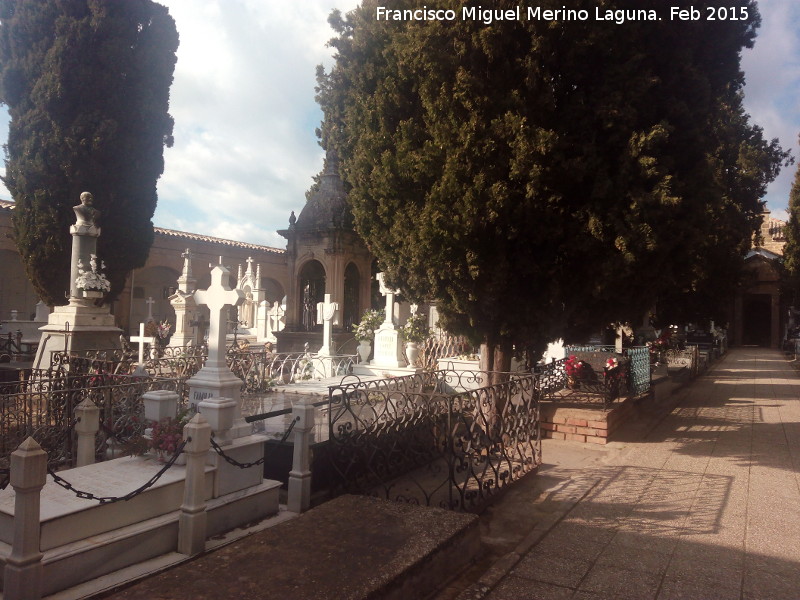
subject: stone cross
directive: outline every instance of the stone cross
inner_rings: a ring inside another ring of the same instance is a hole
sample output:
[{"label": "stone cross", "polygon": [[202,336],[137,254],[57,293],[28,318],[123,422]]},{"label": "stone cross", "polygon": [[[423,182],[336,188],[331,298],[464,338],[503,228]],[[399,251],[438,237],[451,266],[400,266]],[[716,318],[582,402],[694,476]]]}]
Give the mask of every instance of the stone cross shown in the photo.
[{"label": "stone cross", "polygon": [[331,348],[332,342],[332,324],[337,315],[338,307],[338,303],[330,302],[331,294],[326,293],[324,297],[324,302],[318,303],[317,308],[318,314],[322,315],[323,321],[323,344],[318,353],[323,356],[332,356],[334,353]]},{"label": "stone cross", "polygon": [[184,260],[184,264],[183,268],[182,275],[187,278],[191,278],[193,274],[192,273],[191,260],[196,256],[192,253],[190,248],[188,248],[180,255]]},{"label": "stone cross", "polygon": [[155,303],[155,300],[151,297],[147,297],[149,298],[145,301],[148,307],[148,314],[147,321],[150,321],[154,320],[153,317],[152,312],[152,308]]},{"label": "stone cross", "polygon": [[254,261],[252,257],[248,257],[246,261],[247,265],[246,272],[248,274],[252,274],[252,265]]},{"label": "stone cross", "polygon": [[230,288],[229,281],[230,271],[222,263],[222,257],[220,257],[220,264],[212,265],[211,276],[211,284],[208,289],[195,291],[194,297],[197,304],[208,306],[210,313],[209,333],[208,337],[209,343],[209,351],[206,366],[214,368],[225,367],[225,361],[227,310],[227,306],[239,306],[244,301],[244,293],[240,290]]},{"label": "stone cross", "polygon": [[388,287],[385,282],[385,277],[384,273],[378,273],[376,277],[380,287],[380,293],[386,297],[385,319],[383,325],[382,323],[381,328],[394,329],[394,324],[393,319],[395,296],[398,292],[395,290]]},{"label": "stone cross", "polygon": [[139,332],[139,336],[131,336],[130,341],[138,344],[138,365],[134,374],[139,375],[144,374],[144,346],[146,343],[153,347],[155,343],[155,339],[152,337],[145,337],[144,333],[145,325],[144,323],[140,323]]}]

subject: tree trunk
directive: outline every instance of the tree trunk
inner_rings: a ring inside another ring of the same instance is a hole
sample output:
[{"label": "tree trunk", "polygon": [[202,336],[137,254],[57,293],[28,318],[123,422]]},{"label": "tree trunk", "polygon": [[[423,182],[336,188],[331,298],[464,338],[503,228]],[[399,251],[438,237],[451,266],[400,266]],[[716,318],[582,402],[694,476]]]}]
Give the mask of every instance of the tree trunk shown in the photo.
[{"label": "tree trunk", "polygon": [[[512,355],[512,344],[508,341],[491,342],[486,338],[481,346],[480,370],[488,374],[484,386],[491,386],[508,381]],[[485,415],[487,428],[487,434],[494,438],[498,437],[502,428],[501,417],[503,413],[506,396],[505,394],[493,395],[494,403],[485,409],[487,411]]]},{"label": "tree trunk", "polygon": [[493,385],[504,382],[509,380],[509,374],[511,367],[511,360],[513,356],[513,348],[511,343],[505,339],[498,342],[491,342],[486,339],[481,345],[480,366],[480,370],[487,373],[487,381],[485,385]]}]

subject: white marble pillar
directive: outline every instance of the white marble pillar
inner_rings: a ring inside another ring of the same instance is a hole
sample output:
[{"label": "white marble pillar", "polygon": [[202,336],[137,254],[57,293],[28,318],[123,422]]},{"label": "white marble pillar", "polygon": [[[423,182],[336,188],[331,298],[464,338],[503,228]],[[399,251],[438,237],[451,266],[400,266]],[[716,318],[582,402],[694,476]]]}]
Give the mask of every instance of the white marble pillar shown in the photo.
[{"label": "white marble pillar", "polygon": [[43,568],[42,561],[43,554],[40,550],[40,493],[46,482],[46,473],[47,455],[32,437],[28,437],[11,455],[10,476],[10,483],[15,493],[14,507],[13,540],[10,553],[7,558],[4,573],[3,594],[4,600],[39,600],[41,596]]}]

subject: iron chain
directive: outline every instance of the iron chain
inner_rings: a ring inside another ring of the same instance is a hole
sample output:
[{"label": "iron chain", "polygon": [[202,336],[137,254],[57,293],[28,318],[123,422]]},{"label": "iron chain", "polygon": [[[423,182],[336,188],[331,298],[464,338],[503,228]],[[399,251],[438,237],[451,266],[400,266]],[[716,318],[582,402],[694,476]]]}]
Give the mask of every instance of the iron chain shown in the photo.
[{"label": "iron chain", "polygon": [[178,457],[182,452],[187,442],[191,441],[190,436],[180,444],[174,453],[159,471],[149,480],[145,484],[123,496],[115,497],[111,497],[97,496],[89,492],[79,490],[67,481],[48,468],[48,473],[53,479],[56,484],[74,493],[78,498],[98,501],[101,504],[108,504],[123,501],[128,501],[142,493],[154,485],[166,472],[169,468],[173,466]]},{"label": "iron chain", "polygon": [[[223,450],[215,441],[212,434],[211,443],[212,448],[227,462],[232,465],[241,469],[245,469],[260,465],[264,463],[266,458],[264,455],[258,460],[246,463],[242,463],[225,454]],[[295,417],[290,424],[280,441],[280,443],[285,442],[295,425],[299,421],[300,417]]]}]

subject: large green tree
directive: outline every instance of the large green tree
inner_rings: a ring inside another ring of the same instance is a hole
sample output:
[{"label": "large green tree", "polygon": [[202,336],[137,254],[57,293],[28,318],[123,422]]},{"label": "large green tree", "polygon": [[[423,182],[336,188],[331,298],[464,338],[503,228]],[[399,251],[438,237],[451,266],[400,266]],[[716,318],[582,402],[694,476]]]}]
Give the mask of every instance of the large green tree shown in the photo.
[{"label": "large green tree", "polygon": [[[334,12],[336,62],[330,73],[319,72],[318,98],[326,116],[320,133],[324,147],[338,150],[357,229],[391,278],[410,298],[434,298],[451,330],[475,333],[487,346],[485,367],[504,368],[512,344],[538,350],[557,335],[575,339],[607,322],[631,320],[674,289],[695,289],[707,272],[697,268],[714,248],[719,265],[733,270],[757,223],[758,199],[785,157],[775,141],[768,143],[742,110],[740,50],[753,44],[759,18],[753,1],[728,1],[742,20],[671,22],[661,3],[648,0],[574,0],[568,8],[587,10],[592,17],[586,21],[521,19],[486,24],[461,17],[461,7],[474,2],[426,2],[428,8],[453,8],[458,17],[451,21],[391,21],[376,19],[376,0],[368,0],[346,17]],[[622,25],[594,20],[595,10],[661,7],[662,21],[631,21]],[[561,0],[537,2],[544,9],[562,9]],[[708,3],[676,1],[672,5],[702,9]],[[397,1],[392,9],[414,9],[415,1]],[[517,2],[499,1],[495,8],[514,9]]]},{"label": "large green tree", "polygon": [[784,264],[786,271],[785,291],[789,300],[796,308],[800,298],[800,167],[798,167],[790,192],[788,208],[789,218],[785,232],[787,242],[784,248]]},{"label": "large green tree", "polygon": [[165,7],[149,0],[0,0],[0,101],[7,106],[11,115],[4,181],[17,204],[13,213],[16,242],[28,275],[41,298],[48,304],[64,304],[68,282],[71,239],[68,227],[76,220],[72,209],[83,190],[93,192],[96,208],[102,212],[98,253],[105,262],[112,289],[108,302],[118,295],[130,270],[144,265],[153,239],[152,217],[157,203],[156,183],[164,169],[163,148],[172,144],[173,119],[168,113],[169,90],[173,77],[178,39],[176,25]]}]

